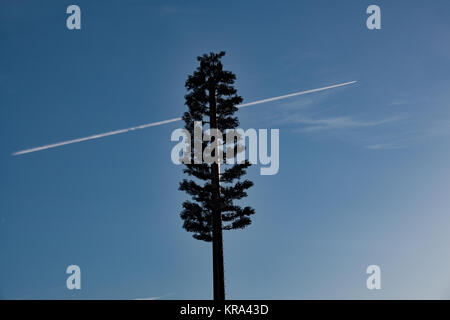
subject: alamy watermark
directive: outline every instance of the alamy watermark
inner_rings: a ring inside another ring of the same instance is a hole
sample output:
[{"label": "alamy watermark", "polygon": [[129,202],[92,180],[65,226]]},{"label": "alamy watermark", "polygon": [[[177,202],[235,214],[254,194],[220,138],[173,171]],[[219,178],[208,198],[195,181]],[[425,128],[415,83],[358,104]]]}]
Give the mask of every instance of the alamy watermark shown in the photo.
[{"label": "alamy watermark", "polygon": [[[171,154],[172,162],[177,165],[184,164],[210,164],[214,163],[223,164],[242,164],[247,160],[252,164],[261,164],[260,175],[274,175],[278,173],[279,169],[279,129],[261,129],[257,130],[252,128],[245,130],[239,128],[235,129],[228,129],[223,133],[218,129],[208,129],[203,132],[203,126],[201,121],[195,121],[193,130],[194,136],[193,138],[189,130],[182,128],[174,130],[171,135],[171,141],[180,141],[173,148]],[[268,131],[270,131],[270,156],[268,153]],[[204,142],[209,142],[204,148]],[[246,158],[247,152],[248,150],[248,159]]]},{"label": "alamy watermark", "polygon": [[77,265],[69,265],[66,270],[66,273],[71,275],[67,278],[66,283],[66,285],[67,289],[72,290],[76,289],[79,290],[81,289],[81,270],[79,266]]},{"label": "alamy watermark", "polygon": [[366,273],[370,275],[367,279],[366,282],[367,289],[372,290],[376,289],[379,290],[381,289],[381,268],[377,265],[369,265],[366,270]]}]

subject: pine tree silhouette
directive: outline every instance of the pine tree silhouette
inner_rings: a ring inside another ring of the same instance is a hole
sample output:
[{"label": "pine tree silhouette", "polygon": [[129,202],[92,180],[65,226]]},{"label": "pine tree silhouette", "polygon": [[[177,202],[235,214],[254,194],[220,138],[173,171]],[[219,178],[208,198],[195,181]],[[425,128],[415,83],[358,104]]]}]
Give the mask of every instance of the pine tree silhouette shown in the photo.
[{"label": "pine tree silhouette", "polygon": [[[225,156],[222,165],[215,163],[210,164],[204,163],[195,164],[194,160],[198,158],[191,149],[191,164],[185,164],[184,172],[198,180],[196,181],[184,179],[180,184],[179,189],[186,192],[191,196],[193,201],[184,201],[181,217],[184,221],[183,227],[189,232],[194,232],[194,238],[212,243],[213,253],[213,268],[214,300],[223,301],[225,297],[223,250],[222,230],[243,229],[251,223],[250,217],[255,211],[250,207],[241,207],[233,202],[247,196],[246,190],[254,184],[250,180],[240,180],[250,165],[249,161],[231,164],[230,157]],[[194,122],[199,121],[209,124],[209,129],[219,129],[222,133],[222,138],[226,143],[224,152],[231,148],[235,155],[240,152],[245,152],[245,148],[239,143],[239,137],[235,137],[232,142],[225,140],[226,129],[235,129],[239,124],[238,118],[232,115],[238,110],[236,106],[243,101],[233,86],[236,78],[232,72],[223,70],[221,59],[226,52],[210,53],[197,58],[200,64],[194,73],[188,76],[185,86],[188,92],[185,96],[185,103],[190,111],[184,113],[185,128],[190,132],[192,147],[196,143],[202,147],[202,153],[209,143],[214,144],[215,138],[210,143],[194,138]]]}]

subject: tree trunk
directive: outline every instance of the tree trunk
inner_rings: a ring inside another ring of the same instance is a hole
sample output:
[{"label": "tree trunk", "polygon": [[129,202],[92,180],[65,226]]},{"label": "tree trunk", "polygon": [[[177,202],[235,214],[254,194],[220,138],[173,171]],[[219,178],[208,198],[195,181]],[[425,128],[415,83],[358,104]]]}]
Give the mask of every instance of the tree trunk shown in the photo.
[{"label": "tree trunk", "polygon": [[[212,219],[213,225],[213,239],[212,243],[213,255],[213,271],[214,301],[225,301],[224,269],[223,250],[222,228],[221,209],[219,206],[220,192],[220,179],[219,164],[212,162],[211,167],[213,190],[213,199],[215,204],[214,207]],[[210,129],[217,129],[216,108],[216,97],[215,93],[216,89],[214,84],[209,87],[210,122]]]}]

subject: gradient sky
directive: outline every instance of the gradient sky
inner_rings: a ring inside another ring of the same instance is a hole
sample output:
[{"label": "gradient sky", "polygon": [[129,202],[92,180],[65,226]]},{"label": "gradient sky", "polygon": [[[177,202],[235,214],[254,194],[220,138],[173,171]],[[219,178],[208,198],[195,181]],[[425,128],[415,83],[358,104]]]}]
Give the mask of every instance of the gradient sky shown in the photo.
[{"label": "gradient sky", "polygon": [[[10,156],[14,151],[78,137],[180,116],[184,111],[184,80],[196,68],[196,56],[207,52],[225,50],[224,66],[237,75],[236,87],[246,102],[358,79],[354,85],[240,110],[241,128],[280,128],[280,172],[274,176],[259,176],[259,166],[251,167],[248,177],[256,183],[243,203],[255,207],[256,213],[249,229],[224,233],[225,274],[228,299],[332,299],[450,298],[450,102],[450,5],[449,1],[310,1],[178,1],[0,1],[0,299],[129,299],[159,297],[166,299],[210,299],[212,295],[212,261],[210,244],[195,240],[183,228],[179,214],[185,194],[177,190],[183,167],[172,164],[170,134],[181,122],[16,157]],[[82,31],[69,31],[66,27],[66,7],[78,3],[82,12]],[[366,7],[371,4],[381,5],[382,30],[371,31],[366,28]],[[67,265],[80,265],[83,289],[70,291],[65,286]],[[365,269],[373,263],[381,267],[382,290],[367,290]]]}]

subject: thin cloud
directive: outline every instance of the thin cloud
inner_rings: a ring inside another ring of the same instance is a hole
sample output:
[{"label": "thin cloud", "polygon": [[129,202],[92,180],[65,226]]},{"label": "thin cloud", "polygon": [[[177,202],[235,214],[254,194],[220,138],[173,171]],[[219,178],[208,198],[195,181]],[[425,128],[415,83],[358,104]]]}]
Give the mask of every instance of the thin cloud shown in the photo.
[{"label": "thin cloud", "polygon": [[406,100],[398,99],[396,100],[394,100],[389,103],[389,106],[398,106],[406,104],[407,102]]},{"label": "thin cloud", "polygon": [[308,99],[304,99],[295,101],[283,102],[285,103],[280,104],[280,108],[282,108],[286,109],[290,111],[292,109],[296,110],[301,109],[305,109],[315,104],[313,103],[317,103],[317,99],[313,99],[309,98]]},{"label": "thin cloud", "polygon": [[403,148],[403,146],[398,145],[390,143],[380,143],[382,144],[377,144],[369,145],[365,146],[366,149],[375,150],[386,150]]},{"label": "thin cloud", "polygon": [[377,126],[393,122],[404,119],[404,117],[400,117],[398,116],[375,121],[364,121],[358,120],[348,116],[342,116],[338,117],[329,118],[321,119],[315,119],[304,117],[300,117],[291,121],[297,124],[301,124],[308,125],[304,128],[299,129],[295,131],[302,132],[314,132],[326,130],[347,129],[351,129],[365,127],[370,127]]}]

